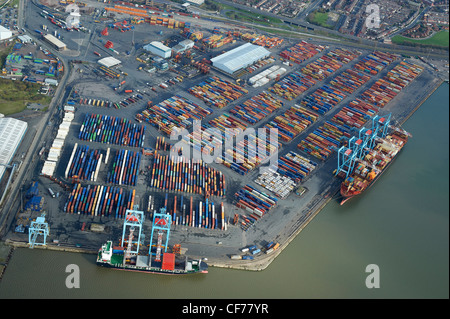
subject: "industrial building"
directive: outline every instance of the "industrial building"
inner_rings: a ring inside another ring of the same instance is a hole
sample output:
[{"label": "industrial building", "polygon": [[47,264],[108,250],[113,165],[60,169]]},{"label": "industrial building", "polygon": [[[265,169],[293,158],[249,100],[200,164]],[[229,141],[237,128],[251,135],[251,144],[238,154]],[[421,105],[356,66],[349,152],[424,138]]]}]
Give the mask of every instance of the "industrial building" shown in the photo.
[{"label": "industrial building", "polygon": [[153,57],[154,66],[162,70],[166,70],[168,69],[168,65],[167,61],[163,59],[160,57],[155,57],[154,59]]},{"label": "industrial building", "polygon": [[163,58],[170,58],[171,56],[172,51],[171,49],[160,42],[154,41],[151,42],[143,47],[145,50]]},{"label": "industrial building", "polygon": [[61,41],[52,35],[51,34],[47,34],[44,36],[44,40],[48,43],[50,44],[59,51],[65,50],[66,48],[66,44]]},{"label": "industrial building", "polygon": [[194,43],[192,40],[188,39],[180,42],[175,46],[172,49],[175,54],[186,51],[192,49],[194,45]]},{"label": "industrial building", "polygon": [[30,43],[32,42],[32,38],[30,36],[26,35],[21,35],[17,37],[19,38],[18,39],[23,43]]},{"label": "industrial building", "polygon": [[9,166],[12,159],[26,132],[28,123],[13,118],[1,117],[0,120],[0,180],[2,179],[5,169]]},{"label": "industrial building", "polygon": [[204,0],[187,0],[188,3],[200,6],[201,5],[204,3]]},{"label": "industrial building", "polygon": [[270,56],[271,52],[261,46],[260,46],[247,43],[245,44],[211,59],[212,65],[216,68],[226,73],[231,75],[238,71],[251,65],[255,63],[260,60],[264,59]]},{"label": "industrial building", "polygon": [[8,29],[0,25],[0,40],[4,40],[12,37],[12,31],[11,31]]},{"label": "industrial building", "polygon": [[115,58],[110,56],[111,57],[106,57],[99,60],[98,61],[99,64],[109,68],[119,65],[121,62],[121,61]]},{"label": "industrial building", "polygon": [[45,78],[44,83],[49,85],[58,86],[58,81],[54,79],[50,78]]}]

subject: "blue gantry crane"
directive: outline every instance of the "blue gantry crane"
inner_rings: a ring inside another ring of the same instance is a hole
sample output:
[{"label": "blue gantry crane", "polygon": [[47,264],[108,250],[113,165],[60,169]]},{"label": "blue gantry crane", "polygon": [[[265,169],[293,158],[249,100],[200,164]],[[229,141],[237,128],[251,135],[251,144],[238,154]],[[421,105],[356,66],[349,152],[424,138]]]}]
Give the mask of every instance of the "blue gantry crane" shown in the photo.
[{"label": "blue gantry crane", "polygon": [[348,140],[348,146],[342,146],[338,151],[338,168],[335,174],[339,174],[340,172],[344,172],[346,177],[352,172],[355,164],[358,158],[359,153],[361,148],[362,140],[353,136]]},{"label": "blue gantry crane", "polygon": [[383,138],[387,135],[388,128],[390,128],[391,114],[382,117],[378,115],[371,118],[371,127],[362,127],[358,132],[358,138],[354,136],[348,140],[348,146],[342,146],[338,151],[338,166],[335,174],[337,175],[343,172],[347,178],[353,170],[355,164],[358,160],[362,160],[367,153],[374,148],[376,139]]},{"label": "blue gantry crane", "polygon": [[34,248],[34,246],[40,245],[45,246],[47,237],[49,234],[49,226],[47,222],[45,220],[45,213],[42,214],[42,215],[36,218],[36,220],[31,222],[29,230],[29,248]]},{"label": "blue gantry crane", "polygon": [[[170,236],[170,229],[172,221],[172,216],[166,212],[166,208],[161,208],[159,214],[155,211],[153,214],[153,225],[150,239],[149,256],[155,255],[155,261],[161,261],[162,244],[164,233],[166,233],[166,238],[164,248],[164,252],[167,252],[169,238]],[[154,237],[154,233],[155,229],[157,231],[157,235],[156,252],[153,253],[152,250]]]},{"label": "blue gantry crane", "polygon": [[387,115],[382,117],[378,115],[374,116],[372,119],[372,127],[376,127],[377,131],[377,136],[381,138],[384,138],[387,134],[388,129],[390,125],[391,119],[391,112]]}]

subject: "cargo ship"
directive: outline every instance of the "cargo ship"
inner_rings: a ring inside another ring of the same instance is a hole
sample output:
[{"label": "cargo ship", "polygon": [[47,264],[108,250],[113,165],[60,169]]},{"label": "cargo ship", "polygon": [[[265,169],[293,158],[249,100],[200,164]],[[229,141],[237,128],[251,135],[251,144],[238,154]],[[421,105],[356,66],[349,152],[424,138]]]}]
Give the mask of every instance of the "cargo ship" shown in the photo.
[{"label": "cargo ship", "polygon": [[[141,235],[140,231],[143,224],[144,216],[143,211],[131,210],[127,210],[124,225],[122,240],[122,246],[113,246],[113,242],[109,240],[99,249],[97,257],[96,265],[121,270],[161,274],[179,275],[184,274],[208,273],[208,265],[200,259],[193,259],[180,254],[182,248],[178,245],[176,250],[174,245],[173,252],[168,252],[168,243],[171,223],[171,215],[167,213],[165,208],[161,208],[159,213],[153,212],[153,225],[150,245],[151,249],[143,253],[139,248]],[[153,245],[153,235],[155,229],[157,232],[157,244]],[[166,234],[166,244],[161,243],[165,232]],[[133,241],[134,233],[137,233],[138,241]],[[124,235],[129,232],[128,241]],[[126,240],[126,247],[124,244]]]},{"label": "cargo ship", "polygon": [[369,151],[362,159],[358,159],[353,172],[341,183],[340,192],[342,199],[340,204],[342,205],[352,198],[362,193],[375,183],[376,181],[390,165],[407,142],[411,135],[407,132],[399,128],[393,127],[391,133],[385,137],[376,139],[374,148]]},{"label": "cargo ship", "polygon": [[156,256],[150,255],[136,255],[127,256],[126,248],[120,247],[113,247],[112,241],[107,241],[99,250],[96,263],[100,266],[122,270],[162,274],[173,274],[178,275],[183,274],[208,273],[208,266],[203,260],[195,260],[185,256],[182,259],[173,253],[163,253],[162,256],[161,261],[156,261]]}]

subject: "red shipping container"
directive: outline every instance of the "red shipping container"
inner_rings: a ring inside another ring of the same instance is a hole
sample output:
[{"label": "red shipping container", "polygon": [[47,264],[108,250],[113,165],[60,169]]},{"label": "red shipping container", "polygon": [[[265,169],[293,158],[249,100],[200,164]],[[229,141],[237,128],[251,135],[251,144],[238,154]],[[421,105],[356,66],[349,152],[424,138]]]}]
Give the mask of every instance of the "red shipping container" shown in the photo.
[{"label": "red shipping container", "polygon": [[165,253],[163,254],[162,269],[167,270],[174,270],[175,266],[175,254],[171,253]]}]

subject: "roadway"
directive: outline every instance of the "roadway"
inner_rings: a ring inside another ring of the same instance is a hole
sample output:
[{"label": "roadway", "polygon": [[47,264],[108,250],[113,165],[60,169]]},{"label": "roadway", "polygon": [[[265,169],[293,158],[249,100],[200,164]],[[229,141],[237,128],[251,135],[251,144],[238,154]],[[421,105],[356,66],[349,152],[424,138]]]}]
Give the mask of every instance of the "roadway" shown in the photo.
[{"label": "roadway", "polygon": [[[54,116],[58,109],[56,106],[60,104],[63,98],[70,70],[67,60],[59,57],[64,66],[64,74],[60,81],[53,98],[49,106],[47,111],[40,122],[35,128],[36,132],[23,161],[22,166],[18,172],[10,187],[10,193],[4,204],[0,217],[0,237],[4,236],[10,227],[19,208],[20,200],[16,200],[22,186],[30,181],[36,168],[36,164],[39,163],[36,155],[42,145],[42,141],[46,141],[52,130],[47,124],[52,117]],[[18,23],[19,29],[24,27],[24,13],[30,2],[24,0],[20,0],[18,14]],[[44,43],[39,44],[48,48],[53,54],[57,55],[55,51]],[[40,42],[29,32],[36,42]]]}]

